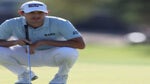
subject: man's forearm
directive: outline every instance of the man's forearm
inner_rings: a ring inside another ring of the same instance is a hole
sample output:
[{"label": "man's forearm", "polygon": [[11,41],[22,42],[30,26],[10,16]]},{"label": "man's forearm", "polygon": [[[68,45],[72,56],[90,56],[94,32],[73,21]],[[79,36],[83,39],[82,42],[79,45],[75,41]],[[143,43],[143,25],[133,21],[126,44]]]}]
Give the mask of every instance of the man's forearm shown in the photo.
[{"label": "man's forearm", "polygon": [[62,41],[50,41],[52,40],[48,41],[50,40],[41,41],[38,46],[45,45],[53,46],[62,47],[70,47],[74,48],[83,49],[85,46],[84,42],[81,41],[83,40],[79,40],[73,39],[74,40]]},{"label": "man's forearm", "polygon": [[17,44],[16,41],[12,41],[0,40],[0,46],[5,47],[9,47]]},{"label": "man's forearm", "polygon": [[78,48],[78,47],[74,42],[62,41],[50,41],[46,40],[48,41],[43,41],[42,40],[41,45],[44,45],[55,46],[60,47],[69,47]]}]

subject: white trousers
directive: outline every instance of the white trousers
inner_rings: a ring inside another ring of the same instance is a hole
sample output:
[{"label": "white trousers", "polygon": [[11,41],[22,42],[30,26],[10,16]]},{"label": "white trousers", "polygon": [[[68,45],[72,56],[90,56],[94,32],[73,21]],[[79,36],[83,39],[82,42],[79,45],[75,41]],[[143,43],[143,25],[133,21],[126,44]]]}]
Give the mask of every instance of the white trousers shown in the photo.
[{"label": "white trousers", "polygon": [[[53,67],[59,67],[59,70],[57,74],[64,75],[68,74],[68,73],[70,69],[73,65],[77,59],[78,57],[78,53],[76,49],[67,47],[58,47],[54,48],[46,50],[36,50],[35,53],[30,55],[31,59],[31,66],[34,67],[46,66]],[[24,48],[20,46],[15,46],[8,48],[4,47],[0,47],[0,64],[2,65],[14,73],[18,75],[22,74],[25,71],[27,71],[28,61],[28,57],[26,52]]]}]

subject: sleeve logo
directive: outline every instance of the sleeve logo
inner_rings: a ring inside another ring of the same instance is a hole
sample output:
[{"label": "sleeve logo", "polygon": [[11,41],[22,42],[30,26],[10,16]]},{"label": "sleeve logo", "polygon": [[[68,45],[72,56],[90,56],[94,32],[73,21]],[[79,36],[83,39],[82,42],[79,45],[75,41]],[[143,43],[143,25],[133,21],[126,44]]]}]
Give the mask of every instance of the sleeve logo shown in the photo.
[{"label": "sleeve logo", "polygon": [[78,31],[73,31],[73,35],[79,34],[78,33]]}]

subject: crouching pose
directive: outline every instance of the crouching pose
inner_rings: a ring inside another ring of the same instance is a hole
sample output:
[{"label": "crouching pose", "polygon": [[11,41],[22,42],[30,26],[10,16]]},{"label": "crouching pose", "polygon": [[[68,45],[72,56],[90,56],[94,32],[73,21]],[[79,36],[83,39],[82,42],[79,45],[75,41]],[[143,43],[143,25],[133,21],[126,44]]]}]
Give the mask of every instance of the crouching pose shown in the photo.
[{"label": "crouching pose", "polygon": [[[49,83],[50,84],[66,84],[68,74],[71,68],[76,61],[78,57],[78,53],[76,49],[83,49],[85,46],[84,42],[81,35],[68,20],[52,16],[47,16],[48,12],[47,7],[43,2],[35,1],[30,1],[23,4],[22,4],[18,12],[21,16],[7,20],[0,25],[0,64],[2,65],[12,72],[18,76],[18,80],[14,83],[17,84],[29,84],[28,81],[29,80],[34,80],[38,78],[34,73],[32,70],[29,74],[29,72],[27,68],[28,66],[28,61],[26,45],[28,42],[30,49],[30,54],[31,66],[34,67],[48,66],[49,67],[58,67],[59,69],[55,76],[54,77]],[[26,39],[25,26],[26,25],[28,26],[28,30],[29,40]],[[14,40],[8,40],[12,35],[16,39]],[[31,74],[31,79],[27,75]]]}]

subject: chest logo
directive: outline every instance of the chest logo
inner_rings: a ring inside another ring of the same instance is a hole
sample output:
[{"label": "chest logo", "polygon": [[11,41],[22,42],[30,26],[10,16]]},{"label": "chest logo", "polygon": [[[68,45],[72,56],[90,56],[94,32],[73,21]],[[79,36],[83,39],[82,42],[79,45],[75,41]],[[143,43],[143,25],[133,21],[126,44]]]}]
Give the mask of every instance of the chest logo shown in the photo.
[{"label": "chest logo", "polygon": [[44,36],[52,36],[56,34],[54,33],[50,33],[48,34],[44,34]]}]

